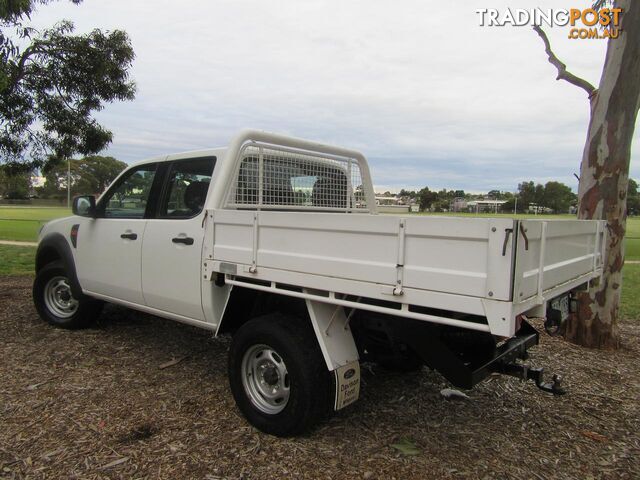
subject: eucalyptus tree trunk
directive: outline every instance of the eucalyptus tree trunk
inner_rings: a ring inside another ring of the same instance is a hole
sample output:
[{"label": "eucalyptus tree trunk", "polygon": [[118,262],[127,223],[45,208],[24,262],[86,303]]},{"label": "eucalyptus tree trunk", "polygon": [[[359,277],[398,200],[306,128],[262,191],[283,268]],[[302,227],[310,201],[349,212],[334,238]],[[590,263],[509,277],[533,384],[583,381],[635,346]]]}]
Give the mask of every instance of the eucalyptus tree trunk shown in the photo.
[{"label": "eucalyptus tree trunk", "polygon": [[620,38],[608,40],[606,58],[598,90],[591,93],[591,114],[580,172],[578,217],[582,219],[603,219],[607,221],[607,246],[604,261],[604,273],[601,280],[590,285],[589,289],[578,294],[578,313],[569,320],[565,333],[565,339],[584,346],[613,349],[619,346],[618,322],[622,283],[622,269],[624,262],[624,239],[626,224],[626,204],[631,146],[638,110],[640,106],[640,0],[619,0],[615,5],[623,9]]}]

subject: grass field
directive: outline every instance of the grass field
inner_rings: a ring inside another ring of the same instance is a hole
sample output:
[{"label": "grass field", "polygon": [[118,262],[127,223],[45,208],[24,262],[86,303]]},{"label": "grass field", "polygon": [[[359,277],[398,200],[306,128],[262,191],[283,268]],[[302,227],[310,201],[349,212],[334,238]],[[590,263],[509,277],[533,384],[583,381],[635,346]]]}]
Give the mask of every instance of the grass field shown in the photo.
[{"label": "grass field", "polygon": [[70,215],[70,211],[66,208],[52,207],[33,207],[11,206],[0,206],[0,240],[31,241],[36,241],[39,229],[45,223],[50,220]]},{"label": "grass field", "polygon": [[625,243],[625,258],[628,260],[633,260],[637,261],[640,260],[640,217],[635,217],[627,221],[627,229]]},{"label": "grass field", "polygon": [[36,247],[31,247],[0,245],[0,275],[16,275],[33,274],[35,267],[34,261],[35,259]]},{"label": "grass field", "polygon": [[640,297],[638,293],[640,290],[640,264],[626,264],[623,270],[623,283],[621,311],[623,318],[632,319],[640,319]]}]

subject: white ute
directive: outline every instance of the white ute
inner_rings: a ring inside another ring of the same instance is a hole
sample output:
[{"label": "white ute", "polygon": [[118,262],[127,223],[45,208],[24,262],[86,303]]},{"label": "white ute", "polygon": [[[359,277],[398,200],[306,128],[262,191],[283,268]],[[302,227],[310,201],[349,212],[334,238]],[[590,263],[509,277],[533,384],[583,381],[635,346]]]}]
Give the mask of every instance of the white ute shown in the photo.
[{"label": "white ute", "polygon": [[527,322],[527,317],[545,317],[548,329],[557,330],[572,308],[572,292],[600,276],[606,230],[603,222],[570,220],[519,220],[508,218],[464,218],[378,215],[368,165],[363,155],[356,151],[258,131],[244,131],[234,138],[229,147],[165,156],[138,163],[126,169],[97,201],[93,196],[76,197],[73,206],[74,216],[49,222],[40,233],[33,297],[40,316],[51,324],[66,328],[84,327],[95,319],[106,301],[233,336],[228,365],[230,388],[238,406],[250,423],[268,433],[283,436],[305,432],[330,411],[342,408],[358,399],[360,384],[359,361],[372,361],[397,370],[419,369],[424,365],[434,368],[458,388],[470,388],[494,371],[533,380],[541,389],[562,394],[558,377],[546,384],[541,371],[523,364],[529,347],[538,343],[538,334]]}]

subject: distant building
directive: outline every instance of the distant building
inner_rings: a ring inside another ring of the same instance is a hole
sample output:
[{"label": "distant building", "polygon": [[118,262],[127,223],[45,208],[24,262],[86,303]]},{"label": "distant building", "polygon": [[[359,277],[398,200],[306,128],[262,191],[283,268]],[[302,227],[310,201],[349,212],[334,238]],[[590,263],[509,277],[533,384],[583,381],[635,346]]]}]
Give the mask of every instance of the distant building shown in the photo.
[{"label": "distant building", "polygon": [[42,187],[44,186],[46,182],[46,178],[44,176],[32,175],[30,179],[31,186],[34,188]]},{"label": "distant building", "polygon": [[457,197],[451,202],[450,206],[450,210],[454,212],[466,211],[468,208],[468,204],[465,198],[463,197]]},{"label": "distant building", "polygon": [[496,213],[502,210],[502,206],[508,201],[504,200],[499,200],[483,199],[481,200],[476,200],[470,201],[466,204],[468,211],[473,213],[490,212]]},{"label": "distant building", "polygon": [[535,204],[536,203],[530,203],[527,210],[528,213],[538,214],[541,213],[548,213],[546,214],[554,213],[552,209],[550,208]]},{"label": "distant building", "polygon": [[378,212],[383,213],[408,213],[410,209],[409,205],[404,205],[401,199],[397,197],[393,196],[376,196],[375,198]]}]

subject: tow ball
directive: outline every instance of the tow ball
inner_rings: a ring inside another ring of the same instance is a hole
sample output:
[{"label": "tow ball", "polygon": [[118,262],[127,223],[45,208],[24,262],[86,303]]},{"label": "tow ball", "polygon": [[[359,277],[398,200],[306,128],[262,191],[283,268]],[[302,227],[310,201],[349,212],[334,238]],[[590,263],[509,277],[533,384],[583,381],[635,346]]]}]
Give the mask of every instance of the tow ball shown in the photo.
[{"label": "tow ball", "polygon": [[567,392],[561,387],[562,377],[556,374],[553,374],[551,382],[544,382],[544,368],[533,368],[526,364],[514,363],[499,363],[493,371],[525,380],[533,380],[538,388],[546,392],[556,395],[563,395]]}]

